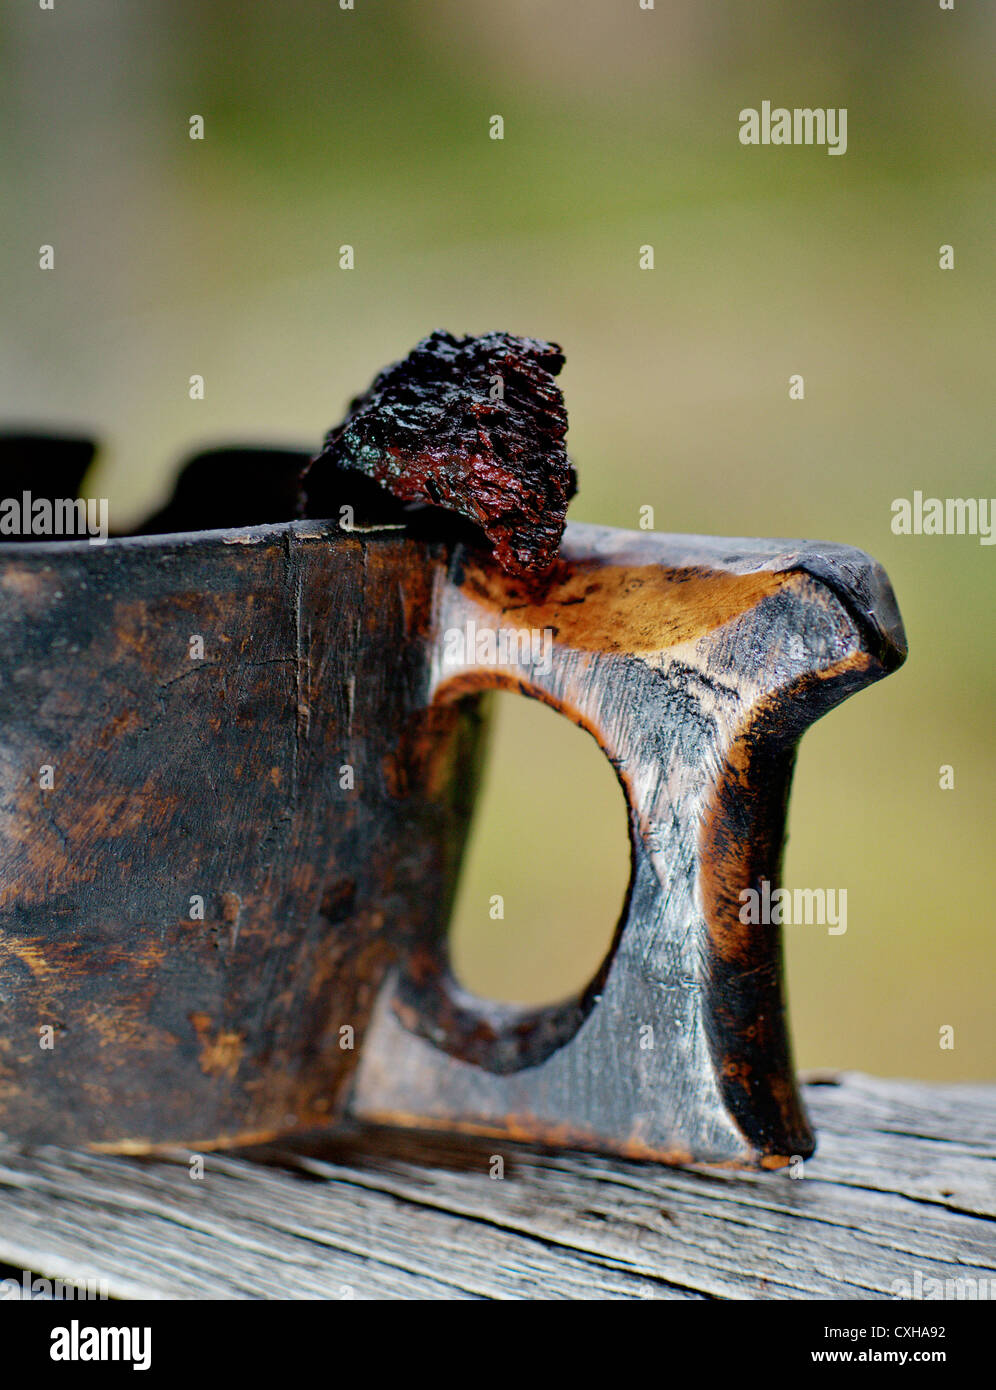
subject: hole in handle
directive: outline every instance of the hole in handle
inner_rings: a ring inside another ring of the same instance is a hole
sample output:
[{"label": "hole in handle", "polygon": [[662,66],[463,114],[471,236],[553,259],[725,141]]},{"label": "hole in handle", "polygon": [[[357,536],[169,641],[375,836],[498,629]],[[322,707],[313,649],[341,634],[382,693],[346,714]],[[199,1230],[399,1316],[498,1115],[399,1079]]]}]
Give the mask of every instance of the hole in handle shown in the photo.
[{"label": "hole in handle", "polygon": [[578,996],[598,972],[613,944],[629,882],[630,850],[626,801],[612,767],[591,736],[539,701],[504,691],[493,691],[490,745],[449,934],[450,967],[461,986],[481,999],[536,1008]]}]

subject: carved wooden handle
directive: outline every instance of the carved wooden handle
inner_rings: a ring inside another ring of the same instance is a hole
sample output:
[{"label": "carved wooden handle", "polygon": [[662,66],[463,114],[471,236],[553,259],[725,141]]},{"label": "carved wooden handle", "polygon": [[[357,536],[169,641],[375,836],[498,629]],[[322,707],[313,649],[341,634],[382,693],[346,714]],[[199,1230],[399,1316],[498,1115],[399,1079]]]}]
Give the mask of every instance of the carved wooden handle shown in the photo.
[{"label": "carved wooden handle", "polygon": [[484,1001],[461,989],[448,967],[445,921],[411,952],[390,1008],[383,998],[361,1064],[353,1109],[364,1118],[573,1143],[673,1161],[696,1159],[775,1165],[812,1152],[813,1140],[792,1075],[782,996],[779,928],[741,923],[741,892],[779,875],[786,807],[796,743],[805,728],[842,699],[897,667],[906,656],[902,624],[885,574],[862,552],[841,546],[640,534],[572,524],[564,537],[563,564],[542,593],[471,562],[452,566],[438,596],[432,697],[442,702],[490,687],[510,688],[543,700],[592,733],[616,768],[629,808],[633,871],[623,915],[607,960],[580,996],[556,1006],[532,1010]]}]

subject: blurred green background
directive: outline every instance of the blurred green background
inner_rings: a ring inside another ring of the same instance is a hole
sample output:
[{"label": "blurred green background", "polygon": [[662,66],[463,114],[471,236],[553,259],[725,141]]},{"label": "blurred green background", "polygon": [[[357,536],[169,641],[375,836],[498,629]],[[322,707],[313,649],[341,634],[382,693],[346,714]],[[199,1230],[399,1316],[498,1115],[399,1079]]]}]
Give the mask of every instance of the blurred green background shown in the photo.
[{"label": "blurred green background", "polygon": [[[111,497],[113,524],[126,525],[163,498],[178,457],[198,444],[228,441],[314,443],[376,371],[437,325],[465,333],[497,328],[554,339],[565,347],[571,450],[582,479],[572,518],[632,528],[650,503],[658,530],[824,538],[865,547],[889,569],[905,616],[912,654],[904,670],[837,710],[803,740],[791,811],[786,884],[848,888],[848,933],[785,929],[797,1062],[947,1079],[992,1075],[993,592],[995,552],[971,537],[893,537],[890,502],[912,494],[985,497],[994,490],[994,8],[965,3],[943,12],[934,0],[661,0],[648,12],[636,0],[356,1],[352,12],[329,0],[144,0],[55,5],[4,4],[0,45],[3,218],[1,384],[4,419],[93,429],[106,446],[86,490]],[[627,849],[621,793],[592,741],[544,708],[503,695],[452,940],[457,971],[483,993],[530,1000],[561,996],[590,975],[610,939],[625,885]],[[848,108],[848,152],[739,145],[739,110],[772,104]],[[55,245],[55,271],[38,270],[40,244]],[[805,401],[789,401],[790,374],[804,374]],[[205,376],[206,399],[188,400],[190,374]],[[938,269],[940,244],[955,246],[955,270]],[[355,270],[337,268],[342,243],[355,246]],[[205,140],[188,139],[190,115],[205,117]],[[505,920],[488,918],[491,894],[505,896]],[[955,789],[939,789],[939,765],[954,765]],[[655,246],[655,270],[637,268],[643,244]],[[955,1027],[955,1049],[939,1049],[941,1026]],[[504,141],[488,138],[493,113],[505,120]]]}]

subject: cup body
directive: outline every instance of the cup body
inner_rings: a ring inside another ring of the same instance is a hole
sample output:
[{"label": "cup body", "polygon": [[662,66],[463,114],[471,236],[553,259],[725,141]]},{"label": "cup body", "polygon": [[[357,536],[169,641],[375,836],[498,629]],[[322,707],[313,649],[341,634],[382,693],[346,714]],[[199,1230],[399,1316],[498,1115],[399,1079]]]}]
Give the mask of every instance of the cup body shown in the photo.
[{"label": "cup body", "polygon": [[480,720],[471,702],[432,708],[428,700],[433,588],[446,563],[441,549],[393,534],[345,535],[329,524],[297,522],[245,531],[0,547],[0,1125],[10,1136],[139,1151],[165,1142],[216,1147],[331,1124],[342,1113],[375,998],[398,955],[449,910],[473,791]]}]

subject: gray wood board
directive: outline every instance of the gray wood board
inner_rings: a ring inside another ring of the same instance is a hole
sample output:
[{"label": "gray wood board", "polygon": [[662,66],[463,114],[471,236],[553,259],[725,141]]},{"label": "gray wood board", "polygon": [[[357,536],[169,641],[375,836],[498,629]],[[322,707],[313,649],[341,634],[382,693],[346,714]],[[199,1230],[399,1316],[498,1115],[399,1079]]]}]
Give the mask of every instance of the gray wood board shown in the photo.
[{"label": "gray wood board", "polygon": [[[244,1154],[206,1154],[203,1179],[191,1178],[188,1150],[146,1160],[0,1141],[0,1262],[52,1278],[104,1280],[112,1298],[889,1298],[920,1280],[984,1280],[982,1296],[996,1289],[996,1086],[905,1083],[851,1074],[804,1088],[820,1141],[800,1180],[777,1173],[675,1168],[577,1153],[550,1154],[501,1141],[465,1141],[383,1129]],[[493,1154],[503,1159],[504,1177],[491,1177]]]}]

